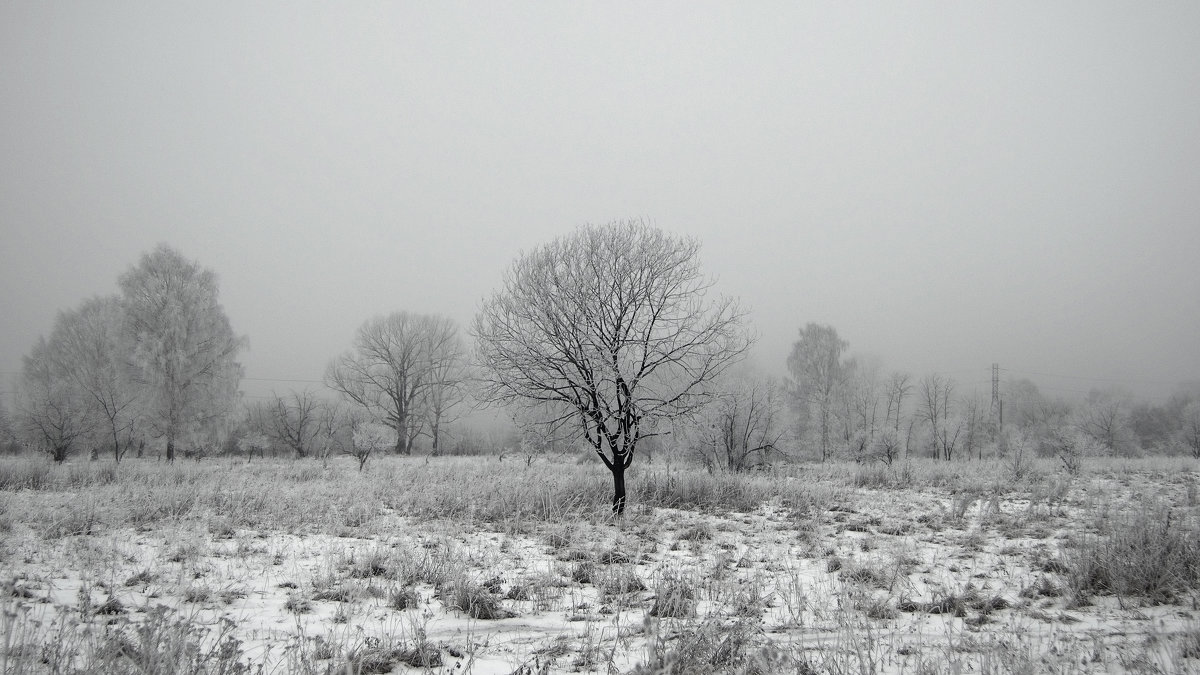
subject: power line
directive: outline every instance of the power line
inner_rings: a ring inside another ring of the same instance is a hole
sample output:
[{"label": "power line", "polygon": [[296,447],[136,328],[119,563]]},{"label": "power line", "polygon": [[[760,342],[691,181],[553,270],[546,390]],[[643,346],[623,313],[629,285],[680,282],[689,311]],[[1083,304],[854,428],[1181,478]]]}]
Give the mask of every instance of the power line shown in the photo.
[{"label": "power line", "polygon": [[245,377],[240,379],[247,381],[275,382],[298,383],[325,384],[324,381],[306,379],[284,378]]},{"label": "power line", "polygon": [[1102,378],[1053,374],[1041,372],[1016,370],[1008,368],[1001,368],[1006,372],[1027,375],[1031,375],[1064,379],[1107,382],[1126,383],[1163,384],[1170,385],[1179,383],[1175,381],[1131,378]]}]

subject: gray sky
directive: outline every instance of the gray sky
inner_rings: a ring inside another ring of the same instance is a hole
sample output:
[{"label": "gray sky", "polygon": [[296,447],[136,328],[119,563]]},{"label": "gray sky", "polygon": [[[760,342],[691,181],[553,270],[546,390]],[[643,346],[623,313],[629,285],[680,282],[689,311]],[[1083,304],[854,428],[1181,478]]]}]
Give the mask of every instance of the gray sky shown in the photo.
[{"label": "gray sky", "polygon": [[[989,365],[1074,378],[1035,378],[1055,394],[1119,381],[1141,393],[1166,393],[1174,382],[1200,375],[1200,2],[796,3],[467,3],[1,2],[0,25],[0,368],[9,382],[38,335],[48,333],[55,313],[91,295],[115,292],[117,276],[160,241],[219,273],[223,302],[236,331],[249,337],[248,378],[317,379],[366,318],[395,310],[445,313],[465,324],[516,254],[585,223],[639,217],[703,241],[705,266],[752,309],[760,366],[779,373],[797,329],[809,321],[833,324],[856,353],[876,355],[887,369],[952,373],[964,388],[987,387]],[[302,385],[249,379],[243,388],[254,396]]]}]

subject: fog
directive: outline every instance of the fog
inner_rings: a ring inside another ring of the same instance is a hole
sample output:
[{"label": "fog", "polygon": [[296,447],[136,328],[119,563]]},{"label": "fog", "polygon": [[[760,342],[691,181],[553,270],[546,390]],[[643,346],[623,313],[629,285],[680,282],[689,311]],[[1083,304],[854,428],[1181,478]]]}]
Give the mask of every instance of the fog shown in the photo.
[{"label": "fog", "polygon": [[0,4],[0,390],[10,391],[24,355],[58,312],[92,295],[116,292],[116,277],[161,241],[219,274],[224,306],[236,331],[249,337],[244,391],[252,397],[316,384],[365,318],[398,310],[443,313],[465,325],[516,255],[586,223],[638,217],[703,243],[703,261],[721,290],[751,307],[758,367],[779,375],[796,330],[811,321],[835,326],[853,353],[878,358],[888,370],[950,373],[965,391],[988,388],[992,362],[1059,395],[1116,385],[1155,398],[1200,372],[1200,3],[1168,3],[715,3],[352,3],[15,3]]}]

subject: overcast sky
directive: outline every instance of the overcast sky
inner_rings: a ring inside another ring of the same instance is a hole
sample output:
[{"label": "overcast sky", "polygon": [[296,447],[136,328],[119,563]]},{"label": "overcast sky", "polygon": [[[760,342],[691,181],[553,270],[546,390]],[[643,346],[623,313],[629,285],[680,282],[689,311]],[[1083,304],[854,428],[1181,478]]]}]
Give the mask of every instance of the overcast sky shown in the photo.
[{"label": "overcast sky", "polygon": [[1200,379],[1200,2],[1094,2],[484,3],[0,2],[0,366],[7,390],[38,335],[49,333],[56,312],[95,294],[114,293],[118,275],[161,241],[219,274],[222,300],[236,331],[249,337],[244,390],[254,396],[305,385],[271,380],[316,380],[365,319],[396,310],[445,313],[465,325],[516,255],[581,225],[635,217],[703,242],[703,261],[721,289],[751,307],[761,369],[779,374],[796,331],[807,322],[831,323],[856,353],[877,356],[888,370],[952,373],[963,389],[987,389],[991,363],[1034,377],[1052,394],[1122,383],[1135,391],[1162,396],[1178,380]]}]

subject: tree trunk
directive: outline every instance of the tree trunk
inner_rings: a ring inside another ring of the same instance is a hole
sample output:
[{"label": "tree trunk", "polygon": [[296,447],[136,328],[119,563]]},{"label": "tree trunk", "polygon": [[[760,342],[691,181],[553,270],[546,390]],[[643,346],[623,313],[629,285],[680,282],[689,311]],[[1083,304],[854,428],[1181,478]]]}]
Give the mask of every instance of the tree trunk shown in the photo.
[{"label": "tree trunk", "polygon": [[614,481],[613,514],[619,517],[622,516],[624,511],[626,502],[625,471],[624,464],[620,457],[613,464],[611,469]]},{"label": "tree trunk", "polygon": [[431,456],[436,457],[440,456],[439,443],[441,411],[439,411],[434,413],[432,422],[431,423],[431,433],[432,441]]}]

